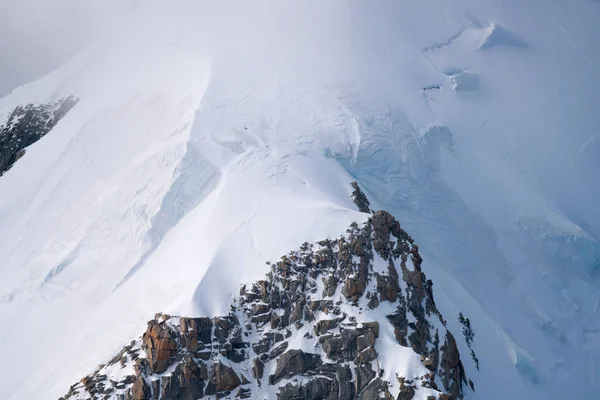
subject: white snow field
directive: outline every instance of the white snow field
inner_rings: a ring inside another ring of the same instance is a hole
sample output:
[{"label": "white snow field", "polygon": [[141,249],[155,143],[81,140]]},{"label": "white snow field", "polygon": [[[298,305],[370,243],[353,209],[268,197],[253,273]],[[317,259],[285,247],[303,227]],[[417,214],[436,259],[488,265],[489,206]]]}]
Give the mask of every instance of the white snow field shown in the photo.
[{"label": "white snow field", "polygon": [[[157,0],[144,2],[109,27],[70,62],[41,79],[17,89],[0,101],[0,127],[16,105],[51,102],[73,94],[81,101],[0,180],[0,350],[4,360],[0,373],[0,398],[12,400],[54,399],[140,334],[156,312],[190,316],[223,314],[242,283],[258,279],[269,269],[265,264],[304,242],[339,236],[351,222],[365,220],[350,199],[350,181],[358,180],[374,207],[390,210],[415,239],[425,260],[423,268],[435,285],[436,303],[459,340],[468,376],[474,381],[476,392],[466,395],[473,399],[596,398],[600,389],[600,180],[600,2],[593,0],[532,0],[274,1],[218,2]],[[471,320],[480,370],[473,365],[457,319],[459,311]],[[386,364],[401,371],[418,368],[417,361],[386,354]]]}]

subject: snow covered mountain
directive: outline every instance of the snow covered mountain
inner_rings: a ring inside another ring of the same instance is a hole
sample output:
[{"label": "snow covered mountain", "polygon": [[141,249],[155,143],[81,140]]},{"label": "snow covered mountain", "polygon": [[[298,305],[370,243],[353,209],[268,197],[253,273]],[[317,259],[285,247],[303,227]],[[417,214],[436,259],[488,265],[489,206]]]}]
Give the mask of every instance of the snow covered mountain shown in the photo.
[{"label": "snow covered mountain", "polygon": [[[114,399],[195,399],[212,396],[219,398],[262,398],[323,400],[440,398],[444,400],[463,398],[467,385],[474,391],[474,383],[467,378],[455,338],[446,328],[446,321],[436,307],[431,282],[421,268],[422,258],[414,241],[388,212],[378,210],[361,226],[354,222],[337,240],[323,240],[314,245],[307,242],[272,265],[265,279],[242,287],[227,316],[191,318],[157,314],[142,337],[126,346],[106,364],[71,387],[63,399],[79,400],[99,398]],[[473,338],[470,321],[461,316],[469,346]],[[363,199],[357,203],[369,213],[368,201],[355,183],[356,192]],[[473,361],[477,367],[477,356],[472,352]]]},{"label": "snow covered mountain", "polygon": [[[57,399],[144,332],[156,313],[192,318],[228,316],[242,285],[264,280],[272,262],[308,243],[340,238],[352,223],[364,224],[369,216],[356,210],[349,183],[356,180],[376,210],[387,209],[419,245],[424,271],[434,284],[436,307],[455,336],[467,377],[474,382],[476,391],[465,388],[466,399],[593,398],[600,385],[600,221],[598,172],[600,168],[600,2],[593,0],[498,0],[219,2],[156,0],[136,3],[71,61],[37,81],[18,88],[0,101],[0,297],[1,349],[6,361],[0,373],[0,396],[4,399]],[[389,332],[372,345],[383,360],[395,360],[384,367],[385,378],[398,393],[402,386],[395,376],[418,377],[424,365],[417,355],[382,351]],[[475,340],[464,340],[459,312],[469,318]],[[182,331],[180,319],[158,319],[167,332]],[[354,321],[390,323],[383,315],[366,315]],[[295,337],[285,350],[307,351]],[[277,364],[273,360],[264,376],[276,375]],[[415,398],[433,395],[427,388],[416,390]],[[470,359],[471,348],[477,354],[478,366]]]}]

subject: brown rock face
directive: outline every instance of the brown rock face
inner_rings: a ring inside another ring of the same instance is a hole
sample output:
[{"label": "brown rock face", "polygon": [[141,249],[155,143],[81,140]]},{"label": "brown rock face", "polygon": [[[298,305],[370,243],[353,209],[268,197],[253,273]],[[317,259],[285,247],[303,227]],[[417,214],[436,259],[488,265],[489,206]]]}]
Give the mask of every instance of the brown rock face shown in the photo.
[{"label": "brown rock face", "polygon": [[373,332],[375,338],[379,338],[379,329],[380,327],[379,322],[375,321],[372,322],[364,322],[363,321],[361,330],[362,329]]},{"label": "brown rock face", "polygon": [[415,395],[415,390],[414,388],[410,386],[402,385],[400,391],[398,395],[397,400],[412,400]]},{"label": "brown rock face", "polygon": [[336,327],[338,323],[339,319],[331,319],[329,320],[323,320],[317,321],[317,322],[314,327],[314,329],[315,335],[319,336]]},{"label": "brown rock face", "polygon": [[349,278],[345,281],[342,289],[342,293],[347,299],[351,299],[355,301],[363,294],[366,288],[366,282],[358,276],[354,278]]},{"label": "brown rock face", "polygon": [[171,337],[172,333],[168,327],[159,325],[156,320],[152,320],[148,324],[147,330],[142,339],[145,346],[150,369],[154,373],[160,373],[165,372],[170,364],[171,357],[175,352],[177,348],[175,340]]},{"label": "brown rock face", "polygon": [[323,294],[324,297],[329,297],[334,295],[338,284],[338,282],[335,276],[330,276],[326,278],[323,278],[324,287]]},{"label": "brown rock face", "polygon": [[290,350],[282,355],[277,361],[275,373],[269,377],[269,383],[274,384],[285,378],[289,378],[303,373],[321,364],[320,355],[305,353],[300,350]]},{"label": "brown rock face", "polygon": [[367,331],[366,333],[357,337],[357,348],[359,352],[375,344],[375,333],[371,331]]},{"label": "brown rock face", "polygon": [[359,187],[357,182],[355,181],[350,183],[354,190],[351,197],[353,201],[357,206],[360,212],[367,213],[371,212],[370,208],[370,204],[368,199],[366,195],[362,191]]},{"label": "brown rock face", "polygon": [[151,392],[150,388],[146,383],[143,377],[139,376],[134,383],[132,390],[132,396],[133,400],[151,400]]},{"label": "brown rock face", "polygon": [[354,362],[357,364],[365,364],[370,362],[376,359],[377,358],[377,354],[373,347],[369,347],[359,353]]},{"label": "brown rock face", "polygon": [[359,400],[373,400],[380,399],[389,400],[393,400],[393,397],[389,391],[386,382],[379,378],[376,378],[369,383],[361,393],[357,396]]},{"label": "brown rock face", "polygon": [[217,392],[230,391],[236,388],[241,385],[241,380],[237,375],[232,368],[228,367],[221,363],[216,363],[214,366],[214,378]]},{"label": "brown rock face", "polygon": [[415,287],[422,290],[423,282],[422,274],[418,267],[415,264],[415,270],[411,271],[408,269],[404,260],[402,260],[401,265],[402,275],[402,279],[410,286]]},{"label": "brown rock face", "polygon": [[252,375],[255,379],[259,380],[262,379],[264,371],[264,364],[260,359],[256,358],[253,361]]},{"label": "brown rock face", "polygon": [[463,398],[462,382],[467,383],[467,380],[456,342],[453,336],[450,332],[447,332],[445,342],[441,349],[442,350],[441,365],[441,372],[440,377],[445,388],[453,398]]},{"label": "brown rock face", "polygon": [[209,343],[211,338],[212,322],[210,318],[180,318],[180,324],[182,336],[182,341],[187,350],[193,353],[204,348],[203,343]]},{"label": "brown rock face", "polygon": [[389,275],[383,276],[377,274],[377,291],[380,296],[380,301],[388,301],[393,303],[397,300],[400,289],[398,283],[398,274],[393,264],[388,267],[388,271]]}]

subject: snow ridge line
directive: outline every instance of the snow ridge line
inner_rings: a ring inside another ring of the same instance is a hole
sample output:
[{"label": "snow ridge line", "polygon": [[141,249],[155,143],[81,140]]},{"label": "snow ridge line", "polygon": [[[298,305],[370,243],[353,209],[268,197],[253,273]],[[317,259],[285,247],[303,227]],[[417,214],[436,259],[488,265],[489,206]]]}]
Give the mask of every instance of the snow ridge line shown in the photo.
[{"label": "snow ridge line", "polygon": [[[194,318],[176,317],[160,313],[151,320],[143,336],[133,341],[107,363],[71,387],[64,400],[110,399],[117,400],[200,398],[207,396],[222,398],[263,398],[347,399],[404,398],[453,399],[464,398],[463,385],[475,386],[466,376],[454,337],[445,327],[445,321],[435,305],[431,282],[422,270],[418,247],[393,216],[385,211],[377,211],[360,227],[355,222],[337,240],[324,240],[314,244],[305,243],[270,266],[266,279],[242,287],[227,316]],[[355,184],[353,198],[362,211],[370,213],[366,197]]]}]

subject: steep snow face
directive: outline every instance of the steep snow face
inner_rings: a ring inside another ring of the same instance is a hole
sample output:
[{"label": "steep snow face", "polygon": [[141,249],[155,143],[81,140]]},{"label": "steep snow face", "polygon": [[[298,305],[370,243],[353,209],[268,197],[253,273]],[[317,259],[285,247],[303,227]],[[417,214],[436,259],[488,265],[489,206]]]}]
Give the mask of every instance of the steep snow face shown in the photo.
[{"label": "steep snow face", "polygon": [[[70,388],[64,399],[75,400],[92,399],[102,396],[109,400],[143,397],[161,399],[216,397],[221,398],[243,398],[339,400],[386,398],[442,398],[440,391],[445,391],[456,399],[474,388],[467,376],[453,334],[446,329],[445,317],[437,310],[431,281],[421,269],[422,259],[412,239],[389,212],[379,211],[374,213],[364,225],[354,224],[336,239],[304,244],[269,265],[269,273],[260,281],[243,285],[234,296],[227,316],[208,318],[178,318],[159,313],[150,321],[145,334],[124,347],[121,352]],[[359,195],[367,205],[365,194],[356,186]],[[470,322],[463,320],[467,330]]]},{"label": "steep snow face", "polygon": [[[594,205],[600,189],[596,182],[600,121],[594,105],[599,103],[600,3],[592,1],[431,1],[382,2],[376,5],[359,2],[255,2],[247,5],[180,0],[148,2],[93,42],[71,62],[42,79],[18,89],[0,102],[0,126],[17,105],[53,102],[73,94],[81,102],[0,179],[0,319],[3,327],[3,354],[10,360],[36,360],[12,365],[0,374],[0,392],[8,399],[54,398],[143,329],[145,321],[157,311],[189,316],[223,314],[240,283],[255,280],[266,272],[265,262],[306,241],[338,236],[350,222],[363,219],[348,197],[353,176],[367,189],[374,206],[391,210],[420,245],[436,287],[439,309],[447,316],[463,311],[472,321],[481,370],[469,370],[480,399],[540,397],[585,397],[597,390],[600,353],[599,319],[600,218]],[[450,329],[460,331],[458,320],[447,318]]]}]

